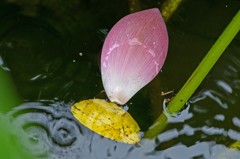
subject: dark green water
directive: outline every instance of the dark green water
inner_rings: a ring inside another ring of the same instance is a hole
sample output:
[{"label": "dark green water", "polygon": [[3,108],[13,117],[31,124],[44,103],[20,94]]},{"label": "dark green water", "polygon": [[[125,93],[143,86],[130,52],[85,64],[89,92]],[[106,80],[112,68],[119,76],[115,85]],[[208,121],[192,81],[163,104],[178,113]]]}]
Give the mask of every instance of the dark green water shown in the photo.
[{"label": "dark green water", "polygon": [[[10,122],[17,132],[13,135],[21,139],[23,147],[37,158],[76,159],[74,158],[93,159],[194,159],[240,158],[240,151],[231,150],[227,147],[240,139],[240,48],[240,35],[236,37],[191,99],[188,106],[177,118],[173,119],[167,128],[155,139],[150,141],[145,139],[141,141],[142,146],[128,145],[108,140],[90,131],[75,120],[69,110],[70,106],[74,103],[84,99],[99,98],[107,98],[104,93],[98,64],[99,54],[105,37],[110,28],[122,17],[130,13],[128,1],[117,0],[113,1],[98,1],[74,0],[70,2],[61,0],[57,2],[39,1],[10,1],[5,0],[0,2],[0,47],[1,67],[8,68],[19,92],[26,102],[9,110],[6,114],[13,117]],[[178,91],[193,71],[231,19],[240,8],[240,0],[202,0],[196,1],[186,0],[179,8],[167,25],[169,36],[169,53],[162,71],[157,78],[135,95],[128,104],[130,112],[138,122],[143,132],[147,129],[162,111],[163,98],[160,92],[172,90]],[[145,1],[140,1],[142,9],[160,7],[161,1]]]}]

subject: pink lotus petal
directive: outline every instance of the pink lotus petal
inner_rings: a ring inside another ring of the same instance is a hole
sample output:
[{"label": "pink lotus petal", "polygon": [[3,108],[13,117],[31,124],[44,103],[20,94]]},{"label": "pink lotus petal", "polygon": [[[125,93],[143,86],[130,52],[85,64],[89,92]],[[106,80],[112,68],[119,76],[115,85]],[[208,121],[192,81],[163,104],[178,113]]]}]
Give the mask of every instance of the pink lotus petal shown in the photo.
[{"label": "pink lotus petal", "polygon": [[101,58],[101,71],[103,84],[108,97],[112,101],[123,105],[136,93],[143,87],[147,84],[158,74],[164,63],[167,54],[168,46],[168,36],[166,27],[160,12],[158,9],[154,8],[155,9],[150,9],[131,14],[126,16],[117,22],[110,31],[105,40],[102,51]]}]

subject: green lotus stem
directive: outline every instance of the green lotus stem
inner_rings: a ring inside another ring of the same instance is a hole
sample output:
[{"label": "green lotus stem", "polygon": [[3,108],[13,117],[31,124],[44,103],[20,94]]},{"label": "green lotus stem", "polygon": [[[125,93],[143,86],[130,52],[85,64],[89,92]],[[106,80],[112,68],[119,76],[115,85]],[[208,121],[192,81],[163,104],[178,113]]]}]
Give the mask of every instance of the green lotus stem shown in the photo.
[{"label": "green lotus stem", "polygon": [[[168,105],[167,109],[170,114],[173,114],[179,112],[195,91],[211,69],[217,61],[221,55],[239,31],[240,29],[240,9],[220,36],[212,47],[193,73],[181,89],[173,99]],[[167,125],[167,117],[162,113],[145,134],[144,138],[152,138],[158,135]]]},{"label": "green lotus stem", "polygon": [[0,112],[5,112],[12,108],[13,107],[19,105],[21,103],[21,99],[17,92],[15,87],[13,83],[11,78],[10,78],[9,74],[0,67],[0,100]]}]

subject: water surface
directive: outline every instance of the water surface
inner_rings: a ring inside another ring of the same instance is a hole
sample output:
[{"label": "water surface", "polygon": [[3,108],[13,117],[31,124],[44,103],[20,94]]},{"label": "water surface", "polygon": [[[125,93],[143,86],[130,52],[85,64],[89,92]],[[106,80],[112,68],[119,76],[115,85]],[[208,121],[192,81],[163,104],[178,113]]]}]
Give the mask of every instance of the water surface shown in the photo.
[{"label": "water surface", "polygon": [[[54,2],[42,1],[22,2],[6,0],[0,3],[0,56],[2,60],[1,67],[9,71],[24,101],[21,105],[12,108],[3,115],[9,118],[10,125],[15,131],[14,136],[20,139],[25,150],[32,152],[35,158],[66,159],[85,158],[94,159],[160,159],[221,158],[239,158],[239,151],[227,148],[233,143],[240,140],[240,117],[239,112],[240,96],[240,38],[238,34],[210,73],[189,101],[187,106],[178,117],[172,120],[167,128],[153,140],[142,139],[141,146],[119,143],[102,137],[94,133],[76,121],[70,112],[70,108],[72,104],[84,99],[99,98],[106,98],[103,88],[98,64],[99,54],[104,38],[111,27],[122,17],[129,14],[129,6],[127,1],[116,1],[113,5],[112,1],[73,1],[68,3],[64,1]],[[236,0],[228,1],[220,0],[216,1],[202,0],[197,2],[188,0],[183,3],[172,18],[167,24],[170,40],[168,57],[161,73],[153,81],[134,96],[128,104],[130,113],[138,122],[142,130],[141,136],[163,110],[163,98],[160,92],[173,90],[178,91],[207,52],[225,27],[240,7],[240,2]],[[140,5],[142,9],[160,6],[161,1],[141,1]]]}]

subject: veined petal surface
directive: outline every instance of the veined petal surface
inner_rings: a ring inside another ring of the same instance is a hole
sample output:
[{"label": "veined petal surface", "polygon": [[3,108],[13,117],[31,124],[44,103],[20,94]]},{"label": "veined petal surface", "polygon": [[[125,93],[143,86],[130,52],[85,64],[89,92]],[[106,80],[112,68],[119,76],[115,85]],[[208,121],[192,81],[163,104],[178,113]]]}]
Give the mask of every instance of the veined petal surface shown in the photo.
[{"label": "veined petal surface", "polygon": [[110,101],[115,102],[119,104],[124,104],[136,93],[143,87],[147,84],[158,74],[162,67],[164,63],[167,54],[168,46],[168,36],[166,27],[160,12],[157,8],[137,12],[124,17],[115,24],[108,34],[106,38],[102,49],[101,60],[101,71],[103,84],[108,97]]}]

